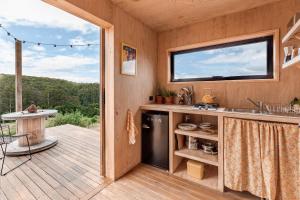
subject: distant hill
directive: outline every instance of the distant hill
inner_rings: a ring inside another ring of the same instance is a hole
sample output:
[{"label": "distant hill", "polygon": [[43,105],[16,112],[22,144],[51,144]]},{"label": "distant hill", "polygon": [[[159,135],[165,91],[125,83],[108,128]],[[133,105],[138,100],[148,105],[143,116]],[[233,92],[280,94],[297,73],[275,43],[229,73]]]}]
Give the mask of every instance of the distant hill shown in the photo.
[{"label": "distant hill", "polygon": [[[27,108],[33,100],[36,105],[42,108],[55,108],[64,113],[67,112],[71,112],[76,110],[80,110],[83,114],[92,116],[97,114],[99,106],[99,83],[77,83],[65,80],[49,78],[28,76],[23,76],[22,80],[23,84],[23,109]],[[0,114],[11,112],[15,111],[15,75],[0,74]]]}]

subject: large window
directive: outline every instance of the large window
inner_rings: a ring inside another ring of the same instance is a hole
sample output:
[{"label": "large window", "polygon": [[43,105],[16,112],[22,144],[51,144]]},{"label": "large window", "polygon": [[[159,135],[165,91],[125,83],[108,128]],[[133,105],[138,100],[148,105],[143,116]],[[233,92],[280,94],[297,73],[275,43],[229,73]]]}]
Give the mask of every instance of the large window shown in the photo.
[{"label": "large window", "polygon": [[274,69],[273,64],[273,36],[262,37],[223,44],[173,52],[171,52],[171,81],[174,82],[201,81],[236,80],[251,79],[273,79],[273,73]]}]

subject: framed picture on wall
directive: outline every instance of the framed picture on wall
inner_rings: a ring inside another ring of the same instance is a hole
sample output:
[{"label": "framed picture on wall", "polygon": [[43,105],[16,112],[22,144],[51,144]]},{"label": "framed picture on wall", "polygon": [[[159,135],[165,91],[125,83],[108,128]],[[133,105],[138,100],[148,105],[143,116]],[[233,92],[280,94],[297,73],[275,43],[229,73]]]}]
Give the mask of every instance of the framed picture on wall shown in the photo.
[{"label": "framed picture on wall", "polygon": [[122,48],[121,52],[122,58],[121,74],[135,76],[137,72],[137,49],[127,44],[123,43],[122,44]]}]

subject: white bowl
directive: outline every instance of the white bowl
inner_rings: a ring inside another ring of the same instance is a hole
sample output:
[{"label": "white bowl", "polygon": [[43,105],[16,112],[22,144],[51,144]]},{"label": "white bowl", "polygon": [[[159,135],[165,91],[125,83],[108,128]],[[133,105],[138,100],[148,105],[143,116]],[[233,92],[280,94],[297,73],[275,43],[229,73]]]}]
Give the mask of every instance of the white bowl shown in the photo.
[{"label": "white bowl", "polygon": [[196,124],[188,123],[180,123],[179,125],[178,123],[178,128],[185,131],[193,131],[197,129],[197,125]]}]

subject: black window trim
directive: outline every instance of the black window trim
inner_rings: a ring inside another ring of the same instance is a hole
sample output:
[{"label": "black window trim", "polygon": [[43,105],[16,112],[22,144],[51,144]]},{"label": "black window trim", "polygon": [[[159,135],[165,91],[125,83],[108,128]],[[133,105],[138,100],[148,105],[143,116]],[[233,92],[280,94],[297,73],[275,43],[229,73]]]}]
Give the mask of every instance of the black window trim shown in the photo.
[{"label": "black window trim", "polygon": [[[170,62],[171,78],[171,82],[186,82],[207,81],[214,81],[235,80],[239,80],[270,79],[274,79],[274,50],[273,52],[274,46],[274,35],[268,35],[270,36],[266,36],[237,41],[214,45],[196,48],[177,51],[170,52]],[[263,42],[266,41],[267,43],[267,75],[260,75],[238,76],[232,76],[226,77],[218,76],[203,78],[193,78],[175,79],[174,60],[175,55],[178,55],[186,53],[190,53],[200,51],[215,49],[220,48],[237,46],[247,44],[262,42]]]}]

